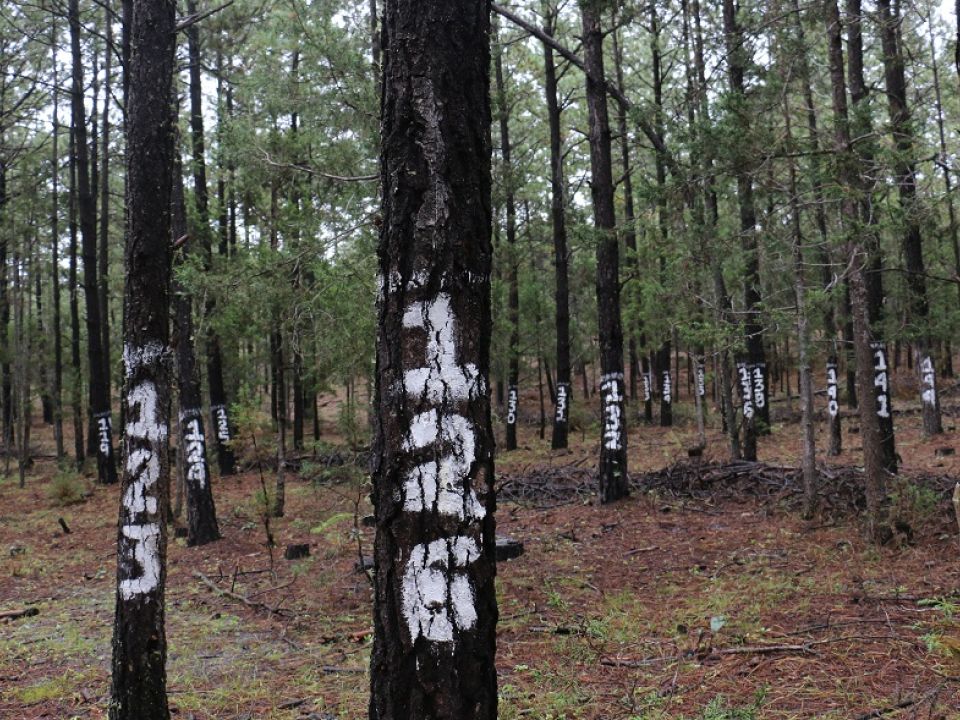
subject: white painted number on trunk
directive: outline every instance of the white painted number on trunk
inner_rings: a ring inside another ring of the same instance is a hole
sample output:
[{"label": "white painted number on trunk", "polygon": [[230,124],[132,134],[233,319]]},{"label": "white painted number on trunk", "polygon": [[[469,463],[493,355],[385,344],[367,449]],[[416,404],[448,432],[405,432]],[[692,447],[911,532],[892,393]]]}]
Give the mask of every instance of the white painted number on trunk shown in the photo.
[{"label": "white painted number on trunk", "polygon": [[[157,483],[160,473],[160,459],[152,448],[141,447],[143,443],[155,444],[167,438],[167,425],[158,421],[157,412],[158,402],[156,388],[152,381],[144,381],[129,390],[127,398],[127,419],[126,433],[130,446],[125,468],[130,481],[123,498],[124,521],[120,534],[129,542],[121,543],[120,572],[125,576],[119,583],[119,592],[126,601],[157,588],[160,574],[159,547],[160,528],[153,518],[158,513]],[[148,518],[137,518],[145,512]],[[142,353],[134,357],[143,357]]]},{"label": "white painted number on trunk", "polygon": [[936,406],[935,372],[933,362],[929,356],[924,356],[921,362],[922,402],[928,406]]},{"label": "white painted number on trunk", "polygon": [[621,386],[624,377],[622,373],[611,373],[601,377],[600,387],[604,406],[604,423],[603,442],[606,449],[616,451],[622,449],[622,410],[621,405],[622,399]]},{"label": "white painted number on trunk", "polygon": [[469,630],[475,626],[477,619],[474,596],[468,575],[463,570],[479,558],[480,552],[475,540],[467,537],[453,537],[415,546],[407,563],[403,579],[403,609],[412,641],[422,637],[431,642],[453,642],[455,630]]}]

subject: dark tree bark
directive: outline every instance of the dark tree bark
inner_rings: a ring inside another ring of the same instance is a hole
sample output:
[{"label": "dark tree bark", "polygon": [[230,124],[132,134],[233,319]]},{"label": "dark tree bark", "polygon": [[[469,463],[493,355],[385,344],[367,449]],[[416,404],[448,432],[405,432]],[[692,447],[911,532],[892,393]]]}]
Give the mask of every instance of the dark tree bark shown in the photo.
[{"label": "dark tree bark", "polygon": [[[203,420],[201,387],[196,361],[192,297],[178,280],[173,279],[173,302],[176,327],[175,343],[177,363],[177,385],[179,401],[178,423],[179,441],[178,461],[181,466],[186,494],[188,535],[187,542],[190,546],[204,545],[220,538],[206,450],[206,439]],[[184,261],[192,249],[189,239],[183,185],[182,167],[175,150],[173,176],[171,216],[173,242],[182,246],[180,262]]]},{"label": "dark tree bark", "polygon": [[508,346],[507,407],[505,417],[505,451],[517,449],[517,424],[519,407],[519,287],[516,236],[516,206],[509,130],[510,108],[503,75],[502,48],[499,42],[495,56],[495,73],[497,104],[501,146],[502,172],[504,188],[506,219],[506,253],[508,296],[508,320],[510,327]]},{"label": "dark tree bark", "polygon": [[929,302],[926,285],[926,277],[917,193],[915,140],[907,97],[907,87],[902,49],[898,40],[899,8],[892,10],[890,0],[877,0],[884,68],[885,85],[890,123],[895,149],[893,170],[898,189],[900,207],[903,217],[901,244],[907,272],[906,276],[908,321],[911,327],[911,335],[916,338],[917,366],[920,376],[922,412],[924,434],[930,436],[943,432],[929,324]]},{"label": "dark tree bark", "polygon": [[[752,412],[749,418],[744,412],[744,455],[746,459],[756,460],[755,448],[757,440],[750,435],[767,434],[770,428],[769,404],[766,397],[769,384],[759,307],[762,303],[756,213],[753,182],[753,158],[739,154],[734,159],[737,183],[741,243],[746,262],[744,281],[745,329],[749,378],[752,385],[751,392]],[[723,0],[723,18],[728,80],[733,99],[738,132],[746,139],[751,133],[750,111],[745,89],[745,78],[748,59],[742,28],[738,20],[739,8],[733,0]]]},{"label": "dark tree bark", "polygon": [[[865,273],[867,310],[874,353],[873,386],[870,395],[875,396],[883,449],[884,466],[891,474],[898,472],[886,346],[880,331],[884,313],[883,266],[876,212],[873,200],[874,182],[872,178],[877,176],[873,135],[873,125],[868,98],[869,90],[864,73],[864,55],[862,31],[862,0],[846,0],[847,37],[848,49],[847,65],[851,103],[849,124],[851,137],[859,140],[853,144],[855,155],[862,164],[856,176],[860,211],[860,225],[858,231],[863,237],[868,263]],[[854,333],[856,333],[856,308],[852,307]],[[859,395],[863,398],[863,385],[858,378]],[[851,305],[855,303],[851,286]]]},{"label": "dark tree bark", "polygon": [[[201,73],[201,53],[198,24],[193,24],[187,30],[189,66],[190,121],[192,146],[192,166],[195,198],[198,220],[198,238],[204,254],[205,269],[209,271],[212,266],[212,248],[207,185],[202,100]],[[231,447],[232,429],[229,417],[228,400],[223,377],[223,364],[219,338],[207,321],[206,353],[208,382],[212,422],[216,431],[215,435],[219,470],[221,475],[232,475],[235,471],[235,457]],[[208,300],[204,309],[204,315],[208,322],[215,309],[213,302]],[[189,0],[187,4],[188,15],[196,12],[196,2]]]},{"label": "dark tree bark", "polygon": [[599,493],[602,504],[628,496],[626,415],[624,409],[623,339],[621,321],[619,267],[619,249],[615,231],[614,192],[612,174],[611,135],[608,116],[602,45],[602,34],[599,15],[592,3],[584,1],[581,5],[591,161],[591,187],[597,248],[597,293],[600,353],[602,429],[599,470]]},{"label": "dark tree bark", "polygon": [[118,482],[113,446],[110,400],[104,374],[106,364],[103,352],[97,266],[96,198],[91,184],[90,161],[88,151],[83,92],[83,66],[80,45],[80,28],[78,0],[71,0],[68,4],[73,72],[71,97],[77,177],[77,198],[82,248],[84,293],[85,297],[88,358],[90,436],[95,438],[99,482],[109,484]]},{"label": "dark tree bark", "polygon": [[[849,260],[849,279],[859,395],[865,399],[874,394],[874,374],[875,344],[868,315],[867,271],[869,259],[861,237],[857,232],[859,221],[855,200],[855,191],[859,182],[857,175],[858,158],[854,154],[851,139],[851,126],[847,105],[839,11],[836,0],[824,0],[823,9],[827,40],[835,131],[834,149],[837,156],[837,178],[844,193],[840,205],[847,237],[846,250]],[[885,496],[885,468],[879,410],[864,399],[859,408],[864,457],[868,533],[874,540],[883,540],[888,534],[883,503]]]},{"label": "dark tree bark", "polygon": [[133,13],[127,145],[127,199],[128,232],[125,252],[124,355],[126,382],[126,430],[124,436],[126,464],[123,478],[119,524],[116,611],[114,626],[110,720],[169,720],[166,696],[164,602],[167,503],[169,474],[168,455],[170,389],[169,314],[171,225],[170,214],[173,156],[173,115],[171,108],[176,8],[171,1],[136,0]]},{"label": "dark tree bark", "polygon": [[59,119],[59,76],[56,55],[59,49],[58,32],[56,18],[51,18],[51,47],[53,74],[52,140],[51,144],[52,154],[51,258],[52,322],[53,348],[54,363],[51,389],[55,444],[58,461],[65,456],[63,429],[62,385],[63,372],[61,327],[59,245],[59,176],[60,166],[59,143],[60,126]]},{"label": "dark tree bark", "polygon": [[[565,191],[564,184],[561,127],[561,111],[557,96],[557,78],[553,53],[550,47],[544,43],[545,91],[550,138],[551,186],[551,215],[555,273],[556,360],[557,364],[555,408],[551,447],[555,449],[567,448],[568,443],[569,420],[572,401],[571,384],[569,289]],[[550,15],[544,31],[552,36],[556,17],[555,13]]]},{"label": "dark tree bark", "polygon": [[384,21],[384,65],[381,158],[383,221],[378,254],[382,288],[379,304],[375,429],[372,470],[376,511],[374,645],[371,661],[370,719],[493,720],[497,715],[496,673],[494,664],[496,623],[493,450],[488,384],[491,328],[490,284],[491,256],[489,53],[489,3],[483,0],[387,0]]},{"label": "dark tree bark", "polygon": [[102,356],[104,365],[103,375],[107,398],[111,396],[111,363],[109,321],[109,219],[110,197],[110,136],[111,127],[109,113],[111,103],[113,43],[113,17],[110,0],[103,2],[105,31],[104,66],[104,101],[102,114],[101,135],[100,210],[100,222],[98,252],[98,286]]},{"label": "dark tree bark", "polygon": [[85,459],[85,447],[83,426],[82,375],[78,289],[78,237],[76,175],[76,154],[74,150],[76,142],[72,119],[69,140],[69,257],[68,284],[71,330],[71,402],[73,413],[74,444],[76,461],[79,470]]}]

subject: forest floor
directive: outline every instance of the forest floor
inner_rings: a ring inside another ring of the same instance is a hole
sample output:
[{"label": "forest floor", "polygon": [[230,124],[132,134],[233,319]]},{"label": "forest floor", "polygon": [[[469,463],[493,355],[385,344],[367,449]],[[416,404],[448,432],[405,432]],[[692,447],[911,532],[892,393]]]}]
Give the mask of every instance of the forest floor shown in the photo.
[{"label": "forest floor", "polygon": [[[960,557],[956,521],[946,495],[960,473],[958,455],[938,456],[937,449],[958,446],[959,396],[945,401],[947,433],[931,441],[922,439],[915,411],[896,416],[904,479],[894,485],[896,513],[911,525],[899,543],[877,548],[864,542],[854,507],[828,510],[809,522],[800,518],[775,467],[747,494],[721,482],[686,493],[687,480],[670,486],[645,484],[641,474],[683,461],[694,436],[689,423],[666,429],[634,423],[629,436],[632,497],[606,507],[595,504],[590,485],[597,431],[576,432],[570,451],[552,452],[532,424],[521,427],[521,450],[498,456],[498,532],[524,542],[525,554],[498,567],[500,717],[545,719],[776,718],[960,718]],[[359,520],[370,512],[363,468],[307,461],[288,481],[286,515],[269,523],[278,546],[270,553],[257,497],[262,482],[256,470],[215,482],[222,541],[196,549],[170,538],[167,589],[168,688],[175,719],[351,720],[366,717],[371,629],[370,584],[356,562],[372,548],[373,532]],[[0,622],[0,719],[106,718],[115,580],[115,545],[118,490],[72,479],[47,457],[30,468],[25,489],[19,489],[15,471],[0,479],[0,613],[33,606],[38,615]],[[763,463],[795,466],[799,455],[799,425],[778,421],[759,447]],[[859,436],[845,421],[846,454],[829,462],[838,467],[857,463]],[[715,428],[703,463],[724,462],[727,447]],[[282,551],[289,543],[310,543],[311,556],[288,562]],[[61,505],[73,482],[86,494],[80,503]],[[50,430],[35,427],[41,453]],[[567,490],[536,490],[556,480]]]}]

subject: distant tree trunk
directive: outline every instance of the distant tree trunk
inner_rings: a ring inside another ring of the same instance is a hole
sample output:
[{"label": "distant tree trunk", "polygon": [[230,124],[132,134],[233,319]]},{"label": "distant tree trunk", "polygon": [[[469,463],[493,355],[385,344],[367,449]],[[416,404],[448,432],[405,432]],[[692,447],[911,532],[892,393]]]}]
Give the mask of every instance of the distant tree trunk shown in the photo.
[{"label": "distant tree trunk", "polygon": [[[859,181],[856,175],[856,161],[852,148],[849,117],[847,106],[839,12],[836,0],[824,0],[824,17],[826,29],[835,127],[835,152],[838,157],[838,179],[844,192],[841,207],[847,238],[846,250],[849,258],[849,274],[858,388],[861,398],[869,398],[874,392],[874,368],[875,350],[868,315],[868,291],[865,273],[869,259],[861,244],[861,239],[857,231],[859,223],[855,201],[855,189]],[[888,533],[883,502],[885,498],[885,468],[880,421],[883,410],[864,400],[859,409],[864,457],[868,533],[875,540],[883,540]]]},{"label": "distant tree trunk", "polygon": [[77,212],[75,135],[72,120],[69,138],[69,251],[68,287],[71,328],[71,367],[72,371],[71,394],[71,402],[73,413],[73,422],[75,455],[78,470],[85,461],[85,447],[83,425],[82,380],[82,366],[80,350],[80,335],[78,289],[78,235]]},{"label": "distant tree trunk", "polygon": [[[201,387],[196,362],[192,299],[189,293],[175,277],[173,283],[173,301],[176,332],[177,382],[179,401],[178,425],[179,433],[179,463],[183,470],[183,478],[186,492],[188,535],[186,543],[190,546],[204,545],[220,538],[206,450],[206,439],[203,420]],[[181,163],[175,154],[174,161],[172,196],[172,241],[181,246],[181,263],[193,251],[188,232]]]},{"label": "distant tree trunk", "polygon": [[[4,450],[8,455],[13,452],[14,433],[13,418],[13,394],[10,359],[11,355],[9,330],[10,318],[10,301],[8,289],[8,236],[5,232],[0,239],[0,359],[0,370],[2,390],[3,422],[3,436]],[[0,158],[0,218],[8,202],[6,187],[6,170],[5,161]]]},{"label": "distant tree trunk", "polygon": [[501,153],[506,215],[506,236],[507,246],[505,256],[507,263],[508,307],[508,319],[510,327],[508,354],[507,402],[505,444],[505,451],[517,449],[517,424],[519,407],[519,288],[516,237],[516,209],[509,129],[510,107],[504,83],[502,56],[503,50],[499,40],[495,56],[495,74],[498,115],[501,145]]},{"label": "distant tree trunk", "polygon": [[[70,26],[73,71],[71,93],[77,180],[77,197],[82,244],[83,282],[87,315],[86,319],[88,354],[90,436],[95,438],[99,483],[110,484],[118,482],[113,447],[110,400],[104,374],[105,364],[100,323],[101,318],[97,274],[96,201],[91,181],[86,129],[83,90],[83,66],[80,45],[80,26],[78,0],[69,0],[68,11]],[[97,429],[94,436],[93,425]]]},{"label": "distant tree trunk", "polygon": [[[754,196],[752,159],[743,155],[734,158],[737,183],[741,242],[746,264],[744,279],[744,304],[746,316],[744,326],[746,337],[748,373],[752,386],[750,395],[753,411],[750,418],[744,413],[744,450],[746,459],[755,460],[756,439],[752,435],[768,433],[770,428],[769,406],[767,399],[769,384],[759,307],[762,302],[756,215]],[[745,89],[745,77],[748,60],[747,51],[738,17],[739,9],[733,0],[723,0],[723,16],[728,80],[735,104],[735,114],[738,130],[744,137],[749,136],[751,124]]]},{"label": "distant tree trunk", "polygon": [[[545,90],[550,138],[551,184],[551,213],[555,274],[556,358],[557,365],[555,409],[551,445],[553,449],[567,448],[568,442],[570,408],[572,403],[569,325],[569,298],[568,255],[566,229],[566,215],[561,132],[561,112],[557,97],[557,81],[553,53],[549,46],[544,43],[543,47],[545,67]],[[555,13],[549,16],[545,32],[551,36],[557,18]]]},{"label": "distant tree trunk", "polygon": [[27,276],[27,282],[32,275],[34,282],[36,310],[37,337],[34,346],[34,351],[42,356],[36,371],[38,380],[43,420],[44,424],[53,424],[54,411],[48,376],[49,367],[46,365],[48,352],[47,345],[47,336],[44,322],[42,278],[43,274],[40,261],[34,255],[31,248],[30,259],[30,271]]},{"label": "distant tree trunk", "polygon": [[917,194],[914,139],[909,108],[903,55],[897,35],[899,22],[899,1],[896,11],[892,11],[890,0],[877,0],[884,68],[885,84],[891,130],[896,151],[893,169],[898,188],[900,209],[903,215],[902,248],[907,271],[908,313],[912,336],[916,338],[917,362],[920,377],[923,426],[926,437],[943,432],[929,321],[929,304]]},{"label": "distant tree trunk", "polygon": [[[719,223],[719,205],[714,183],[714,158],[709,151],[704,153],[701,162],[703,174],[703,182],[707,213],[700,245],[701,251],[710,269],[718,319],[733,331],[737,325],[732,313],[732,303],[726,285],[720,260],[712,251],[713,235]],[[725,347],[720,350],[719,367],[720,402],[723,428],[729,434],[731,459],[739,459],[743,456],[733,399],[732,365],[730,351]],[[690,9],[693,19],[694,41],[694,58],[697,80],[697,94],[699,113],[701,123],[710,121],[706,76],[706,67],[699,0],[691,0]]]},{"label": "distant tree trunk", "polygon": [[[862,166],[857,176],[857,184],[860,212],[860,233],[865,238],[864,247],[869,263],[865,273],[867,311],[874,352],[874,382],[871,393],[875,394],[883,448],[884,467],[895,475],[897,467],[891,397],[885,345],[880,333],[884,312],[883,267],[876,211],[873,201],[874,177],[879,175],[875,160],[875,147],[872,117],[870,113],[869,92],[864,73],[864,56],[862,32],[862,0],[846,0],[849,90],[852,104],[850,123],[851,136],[859,139],[854,145],[855,153]],[[856,325],[856,308],[853,307],[854,333]],[[855,290],[851,287],[851,304]],[[862,389],[862,383],[858,380],[858,387]]]},{"label": "distant tree trunk", "polygon": [[[949,233],[954,261],[954,272],[960,278],[960,240],[958,240],[958,225],[953,196],[953,178],[948,161],[944,117],[942,93],[936,47],[933,31],[933,22],[928,10],[927,21],[930,44],[930,54],[935,94],[939,149],[939,156],[937,163],[943,173],[949,223]],[[952,360],[948,341],[946,357],[947,365],[951,370],[952,376]],[[960,282],[957,286],[958,298],[960,298]]]},{"label": "distant tree trunk", "polygon": [[111,395],[111,364],[109,320],[109,224],[110,192],[110,133],[111,127],[109,113],[112,97],[112,60],[114,51],[113,42],[113,15],[110,0],[103,2],[105,34],[104,63],[104,101],[102,114],[101,133],[102,149],[101,153],[100,196],[101,201],[98,255],[98,285],[102,355],[104,363],[103,374],[107,397]]},{"label": "distant tree trunk", "polygon": [[128,230],[125,254],[124,349],[126,388],[125,470],[123,474],[118,540],[118,565],[110,711],[110,720],[169,720],[166,694],[164,604],[167,505],[169,477],[168,454],[170,383],[168,326],[171,252],[170,197],[172,185],[173,148],[171,97],[174,57],[176,9],[174,3],[136,0],[131,31],[134,51],[130,60],[127,148],[127,200]]},{"label": "distant tree trunk", "polygon": [[591,164],[591,190],[597,239],[597,293],[601,374],[602,426],[599,471],[599,493],[602,504],[628,496],[626,415],[624,409],[623,340],[621,322],[619,264],[619,252],[615,229],[614,194],[612,174],[611,135],[608,118],[602,46],[602,33],[598,11],[591,2],[583,2],[581,8]]},{"label": "distant tree trunk", "polygon": [[[792,250],[798,348],[799,393],[801,402],[802,468],[804,495],[803,515],[808,518],[812,517],[815,510],[818,481],[816,466],[816,447],[814,421],[814,400],[812,376],[809,357],[811,340],[807,314],[806,283],[804,275],[804,242],[797,177],[796,165],[792,157],[788,162],[788,175],[791,230],[793,238]],[[783,115],[786,141],[789,149],[793,148],[789,95],[785,94],[783,98]],[[789,78],[784,77],[785,86],[789,87]]]},{"label": "distant tree trunk", "polygon": [[387,0],[384,21],[384,65],[381,157],[383,221],[378,256],[383,292],[379,302],[375,419],[372,470],[377,528],[375,544],[374,644],[371,659],[370,720],[493,720],[497,718],[495,557],[493,439],[488,392],[489,350],[492,329],[489,280],[491,268],[489,49],[489,3],[483,0]]},{"label": "distant tree trunk", "polygon": [[[821,267],[821,280],[824,288],[829,288],[833,281],[833,264],[830,260],[828,227],[822,175],[823,171],[820,155],[821,150],[816,109],[813,92],[807,47],[799,0],[791,0],[793,20],[793,28],[801,54],[799,60],[799,78],[802,83],[807,129],[807,146],[809,150],[809,176],[813,193],[815,221],[820,241],[818,256]],[[830,344],[826,365],[828,396],[828,422],[830,438],[829,456],[840,455],[842,445],[842,434],[838,400],[838,351],[836,318],[833,301],[828,301],[825,305],[823,314],[824,334]]]},{"label": "distant tree trunk", "polygon": [[[204,253],[205,269],[209,272],[212,266],[212,247],[210,231],[204,136],[201,77],[201,54],[198,25],[194,24],[187,28],[190,89],[190,120],[193,158],[192,163],[195,202],[198,216],[199,240]],[[213,425],[216,429],[216,445],[220,475],[232,475],[235,471],[235,459],[231,445],[232,429],[229,417],[228,400],[223,377],[223,364],[219,338],[209,322],[215,308],[212,300],[208,300],[204,309],[204,316],[207,322],[206,352],[207,356],[207,376]],[[187,0],[187,14],[196,13],[195,0]]]},{"label": "distant tree trunk", "polygon": [[65,455],[63,430],[62,381],[63,374],[61,324],[59,248],[59,136],[60,132],[59,117],[59,76],[56,58],[59,44],[57,25],[55,17],[51,19],[51,50],[53,71],[52,148],[51,164],[52,168],[51,249],[52,332],[54,362],[51,392],[53,411],[54,434],[57,459],[61,460]]},{"label": "distant tree trunk", "polygon": [[[637,240],[630,152],[630,138],[628,130],[626,107],[617,103],[617,115],[624,204],[624,240],[627,252],[625,258],[628,274],[638,275]],[[636,329],[632,327],[628,333],[629,396],[631,401],[636,401],[638,394],[638,383],[640,370],[636,339]],[[614,31],[612,35],[617,86],[623,94],[625,90],[622,48],[619,39],[619,31]],[[639,277],[634,277],[631,283],[634,297],[639,300]]]}]

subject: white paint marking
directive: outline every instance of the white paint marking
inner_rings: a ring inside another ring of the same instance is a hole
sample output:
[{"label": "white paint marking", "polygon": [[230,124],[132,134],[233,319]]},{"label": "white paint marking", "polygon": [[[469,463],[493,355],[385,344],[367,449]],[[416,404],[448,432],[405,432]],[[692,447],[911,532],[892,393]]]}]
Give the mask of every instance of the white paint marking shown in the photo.
[{"label": "white paint marking", "polygon": [[457,536],[414,546],[404,572],[402,588],[402,608],[412,642],[422,637],[431,642],[453,642],[455,629],[462,631],[472,629],[477,621],[474,592],[468,576],[463,570],[480,557],[479,547],[471,537]]},{"label": "white paint marking", "polygon": [[921,363],[921,375],[922,391],[921,395],[923,403],[930,407],[936,407],[936,392],[935,371],[933,363],[929,356],[923,356]]},{"label": "white paint marking", "polygon": [[164,346],[158,342],[151,342],[140,348],[134,348],[128,345],[124,345],[123,356],[126,377],[130,377],[139,369],[145,366],[153,366],[162,358],[166,350]]},{"label": "white paint marking", "polygon": [[622,410],[621,403],[623,399],[620,389],[624,378],[623,373],[609,373],[601,377],[600,387],[604,406],[604,423],[603,442],[606,449],[616,451],[622,449]]},{"label": "white paint marking", "polygon": [[441,292],[433,301],[416,302],[410,305],[405,312],[402,323],[405,328],[423,328],[427,333],[426,366],[404,371],[404,383],[407,396],[422,397],[434,404],[477,399],[485,393],[483,381],[475,364],[458,365],[455,332],[456,321],[450,303],[450,295]]},{"label": "white paint marking", "polygon": [[[127,525],[122,528],[122,533],[124,537],[134,542],[132,559],[140,568],[140,576],[121,580],[118,585],[119,591],[124,600],[129,601],[137,596],[153,591],[159,583],[160,574],[159,549],[160,528],[155,522],[142,525]],[[132,575],[134,571],[132,567],[127,567],[126,574]],[[125,564],[130,563],[131,558],[123,558]]]},{"label": "white paint marking", "polygon": [[410,512],[436,509],[439,514],[471,520],[479,520],[486,516],[486,510],[479,501],[473,488],[466,492],[464,484],[475,458],[475,435],[469,420],[461,415],[441,416],[435,409],[416,415],[411,423],[409,438],[404,442],[403,450],[410,452],[437,444],[451,448],[439,461],[429,461],[414,468],[406,477],[404,488],[404,510]]}]

